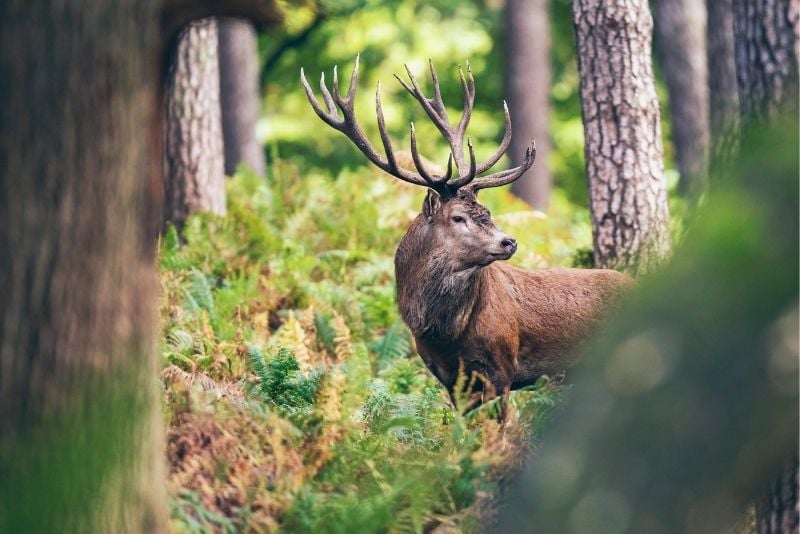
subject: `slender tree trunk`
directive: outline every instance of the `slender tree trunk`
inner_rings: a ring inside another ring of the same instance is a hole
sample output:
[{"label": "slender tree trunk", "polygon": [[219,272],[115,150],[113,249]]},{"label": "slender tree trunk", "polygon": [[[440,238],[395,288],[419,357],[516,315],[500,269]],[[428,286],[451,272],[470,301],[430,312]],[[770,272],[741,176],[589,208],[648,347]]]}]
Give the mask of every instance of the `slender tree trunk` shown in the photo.
[{"label": "slender tree trunk", "polygon": [[505,8],[506,58],[508,63],[506,70],[506,92],[510,113],[514,118],[512,139],[508,152],[514,166],[522,163],[531,139],[535,139],[537,144],[537,162],[527,175],[513,183],[512,191],[534,208],[543,210],[547,208],[552,185],[552,176],[549,163],[551,147],[550,132],[550,104],[549,100],[550,82],[550,38],[548,0],[507,0]]},{"label": "slender tree trunk", "polygon": [[257,139],[255,130],[261,107],[259,89],[259,64],[256,35],[252,24],[240,19],[224,18],[218,20],[219,47],[220,93],[224,147],[224,168],[227,175],[234,174],[238,165],[243,164],[260,176],[266,176],[266,167],[264,149]]},{"label": "slender tree trunk", "polygon": [[691,198],[696,198],[707,188],[707,166],[709,135],[708,112],[708,92],[706,54],[706,16],[704,4],[696,0],[655,0],[654,5],[657,52],[663,69],[669,96],[669,107],[672,129],[672,136],[678,168],[680,172],[680,188],[683,194]]},{"label": "slender tree trunk", "polygon": [[198,211],[208,211],[225,214],[225,202],[222,129],[220,102],[217,26],[215,19],[208,18],[190,23],[180,36],[168,92],[167,105],[167,115],[165,197],[165,220],[181,227],[189,215]]},{"label": "slender tree trunk", "polygon": [[149,532],[165,530],[166,513],[162,463],[161,422],[156,381],[154,239],[147,206],[160,206],[159,168],[150,166],[149,135],[160,121],[157,104],[159,36],[158,1],[122,0],[115,2],[12,0],[0,4],[0,286],[0,532]]},{"label": "slender tree trunk", "polygon": [[709,97],[710,151],[710,179],[715,180],[724,172],[723,167],[727,161],[732,161],[738,149],[738,134],[739,104],[734,53],[733,13],[732,0],[706,0],[707,16],[707,54]]},{"label": "slender tree trunk", "polygon": [[669,255],[671,243],[668,229],[669,215],[663,170],[660,116],[650,57],[652,29],[652,21],[646,0],[575,0],[573,6],[581,89],[582,111],[586,141],[585,150],[594,246],[595,262],[600,267],[622,268],[637,273],[649,271]]},{"label": "slender tree trunk", "polygon": [[736,58],[736,66],[741,114],[744,119],[769,120],[774,119],[782,108],[782,103],[797,98],[797,70],[800,23],[800,0],[734,0],[734,23]]}]

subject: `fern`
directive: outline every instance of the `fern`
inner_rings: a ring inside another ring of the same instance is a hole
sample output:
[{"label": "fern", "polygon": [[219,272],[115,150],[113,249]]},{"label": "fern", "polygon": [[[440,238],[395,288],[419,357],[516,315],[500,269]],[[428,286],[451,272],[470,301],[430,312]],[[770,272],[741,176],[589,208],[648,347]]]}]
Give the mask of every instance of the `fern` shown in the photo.
[{"label": "fern", "polygon": [[188,308],[193,309],[202,309],[207,311],[211,314],[214,310],[214,299],[211,287],[206,276],[196,269],[192,269],[190,277],[190,286],[187,291]]},{"label": "fern", "polygon": [[300,366],[291,349],[282,346],[271,360],[265,362],[262,351],[250,349],[249,356],[251,367],[261,381],[256,385],[255,391],[260,397],[282,410],[292,412],[310,406],[313,402],[320,385],[322,374],[318,369],[303,375],[300,371]]},{"label": "fern", "polygon": [[385,367],[389,365],[391,361],[405,357],[411,352],[411,348],[407,330],[404,324],[400,322],[395,322],[386,329],[384,336],[370,343],[368,347],[375,353],[379,367]]},{"label": "fern", "polygon": [[329,318],[319,311],[315,310],[314,313],[314,322],[317,340],[331,356],[335,354],[335,344],[336,332],[333,327]]}]

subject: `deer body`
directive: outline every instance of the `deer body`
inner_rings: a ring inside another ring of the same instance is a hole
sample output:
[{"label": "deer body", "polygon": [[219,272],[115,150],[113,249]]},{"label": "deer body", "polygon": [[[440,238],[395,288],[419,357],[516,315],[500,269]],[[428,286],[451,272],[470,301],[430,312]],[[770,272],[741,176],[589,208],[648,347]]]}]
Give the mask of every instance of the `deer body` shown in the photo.
[{"label": "deer body", "polygon": [[395,257],[398,308],[402,317],[414,335],[418,351],[429,369],[452,395],[460,370],[470,376],[475,373],[488,382],[476,381],[475,390],[485,390],[488,384],[496,395],[534,383],[539,376],[560,373],[573,362],[576,346],[603,320],[607,307],[613,303],[622,288],[630,284],[630,278],[616,271],[596,269],[543,269],[528,271],[498,262],[484,263],[491,258],[466,266],[448,267],[450,262],[442,258],[460,253],[458,243],[442,241],[433,226],[448,223],[445,217],[434,217],[430,220],[421,214],[414,221],[399,245]]},{"label": "deer body", "polygon": [[440,176],[430,172],[419,154],[413,124],[410,133],[411,154],[416,172],[398,165],[384,120],[379,85],[376,94],[376,114],[384,155],[372,145],[356,121],[354,106],[358,74],[357,58],[346,97],[339,94],[337,72],[334,68],[332,92],[321,78],[320,87],[327,112],[319,103],[301,70],[301,81],[315,113],[327,124],[345,134],[373,164],[396,178],[429,189],[421,212],[399,244],[395,258],[398,306],[402,317],[415,336],[418,351],[429,369],[453,396],[460,369],[478,379],[470,408],[494,394],[504,395],[513,389],[533,383],[539,376],[561,372],[573,361],[574,348],[601,319],[620,291],[631,282],[629,277],[611,270],[551,269],[527,271],[499,263],[515,254],[517,241],[497,228],[488,210],[475,199],[479,189],[507,185],[522,176],[535,161],[535,144],[531,142],[521,166],[483,176],[506,153],[511,137],[511,120],[504,104],[505,131],[499,148],[483,162],[477,163],[471,140],[466,139],[468,162],[464,155],[464,140],[475,98],[474,80],[467,64],[467,76],[458,68],[464,96],[464,110],[458,122],[451,124],[432,63],[429,67],[435,93],[428,99],[407,66],[410,84],[397,77],[401,84],[418,102],[451,147],[446,173]]}]

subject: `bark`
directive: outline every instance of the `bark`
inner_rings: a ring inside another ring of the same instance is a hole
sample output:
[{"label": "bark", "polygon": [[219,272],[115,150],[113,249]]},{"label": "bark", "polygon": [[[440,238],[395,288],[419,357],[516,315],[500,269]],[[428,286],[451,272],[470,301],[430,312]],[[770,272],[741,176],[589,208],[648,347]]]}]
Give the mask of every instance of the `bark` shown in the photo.
[{"label": "bark", "polygon": [[165,191],[165,221],[182,227],[189,215],[199,211],[208,211],[221,214],[225,212],[224,167],[219,76],[217,25],[214,19],[207,18],[190,24],[180,36],[168,90],[167,105],[166,162]]},{"label": "bark", "polygon": [[798,475],[798,460],[795,456],[793,461],[785,466],[780,475],[770,488],[767,494],[757,503],[755,517],[757,534],[763,534],[796,533],[800,527],[800,501],[798,497],[798,486],[800,486],[800,479]]},{"label": "bark", "polygon": [[550,80],[550,57],[549,1],[545,0],[507,0],[505,11],[506,57],[508,62],[506,70],[506,95],[511,116],[513,120],[513,135],[508,152],[514,167],[524,162],[525,151],[533,138],[537,144],[537,162],[527,174],[512,184],[512,191],[536,209],[546,210],[552,186],[552,176],[549,164],[551,147],[550,132],[550,104],[549,100]]},{"label": "bark", "polygon": [[162,464],[161,423],[156,376],[156,335],[153,210],[160,202],[160,168],[152,166],[151,136],[160,120],[157,94],[160,44],[158,1],[120,0],[115,2],[11,0],[0,5],[0,283],[0,532],[148,532],[165,530],[166,512]]},{"label": "bark", "polygon": [[734,0],[734,22],[736,67],[741,114],[743,118],[764,121],[775,119],[784,103],[797,97],[797,71],[800,24],[800,0]]},{"label": "bark", "polygon": [[219,45],[220,95],[224,144],[224,164],[225,174],[232,176],[240,162],[260,176],[266,176],[266,165],[263,147],[256,138],[256,123],[260,115],[259,72],[259,64],[256,35],[251,23],[239,19],[224,18],[218,20]]},{"label": "bark", "polygon": [[707,53],[709,100],[710,150],[710,179],[715,180],[724,174],[724,162],[732,160],[738,148],[738,132],[739,104],[734,53],[733,14],[732,0],[706,0],[707,18]]},{"label": "bark", "polygon": [[704,5],[696,0],[655,0],[654,5],[657,52],[662,66],[668,91],[673,143],[680,176],[680,191],[690,198],[696,199],[707,188],[707,167],[709,136],[708,113],[708,91],[706,57],[706,15]]},{"label": "bark", "polygon": [[669,215],[663,168],[660,116],[650,57],[652,29],[652,21],[646,0],[576,0],[573,5],[577,44],[583,118],[586,142],[585,154],[593,232],[595,263],[600,267],[623,268],[636,274],[652,270],[669,254],[671,243],[668,229]]}]

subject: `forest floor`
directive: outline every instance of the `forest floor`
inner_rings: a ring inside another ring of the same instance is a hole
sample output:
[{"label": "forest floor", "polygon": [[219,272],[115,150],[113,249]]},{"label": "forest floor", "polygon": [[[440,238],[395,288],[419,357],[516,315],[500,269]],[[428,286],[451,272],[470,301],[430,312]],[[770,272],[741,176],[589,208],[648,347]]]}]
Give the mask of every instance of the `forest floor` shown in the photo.
[{"label": "forest floor", "polygon": [[[393,249],[422,204],[424,192],[365,168],[342,172],[339,176],[301,175],[289,163],[277,162],[268,181],[241,173],[229,181],[227,216],[197,215],[188,222],[181,240],[170,230],[160,243],[163,383],[172,525],[176,532],[288,531],[292,532],[475,531],[496,513],[496,497],[508,475],[517,470],[565,390],[546,381],[512,395],[509,423],[502,429],[496,421],[497,403],[491,403],[465,416],[453,408],[446,393],[423,365],[395,307]],[[553,265],[569,266],[591,242],[589,222],[556,191],[549,216],[536,213],[505,191],[488,190],[481,196],[500,227],[515,236],[521,245],[512,263],[529,268]]]}]

